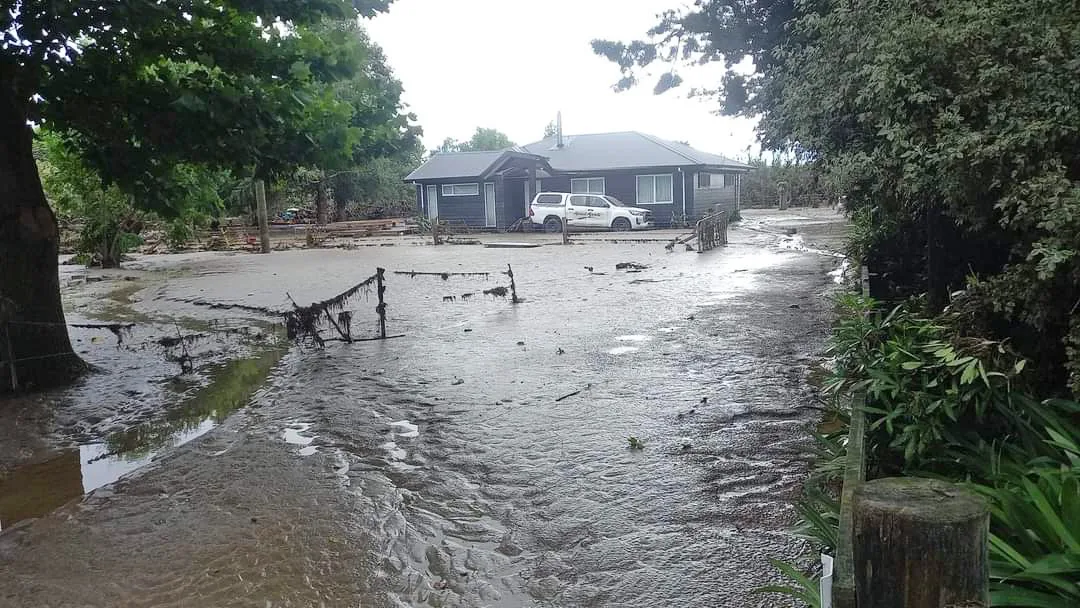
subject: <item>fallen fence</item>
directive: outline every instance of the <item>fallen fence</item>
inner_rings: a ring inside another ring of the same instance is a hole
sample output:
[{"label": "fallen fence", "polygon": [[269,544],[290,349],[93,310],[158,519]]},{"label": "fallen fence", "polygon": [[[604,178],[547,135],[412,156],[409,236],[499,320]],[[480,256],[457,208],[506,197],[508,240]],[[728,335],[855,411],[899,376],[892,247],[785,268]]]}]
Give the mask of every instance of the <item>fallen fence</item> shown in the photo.
[{"label": "fallen fence", "polygon": [[695,224],[695,235],[698,244],[697,249],[699,253],[707,251],[728,243],[728,232],[729,220],[727,211],[721,211],[704,217]]}]

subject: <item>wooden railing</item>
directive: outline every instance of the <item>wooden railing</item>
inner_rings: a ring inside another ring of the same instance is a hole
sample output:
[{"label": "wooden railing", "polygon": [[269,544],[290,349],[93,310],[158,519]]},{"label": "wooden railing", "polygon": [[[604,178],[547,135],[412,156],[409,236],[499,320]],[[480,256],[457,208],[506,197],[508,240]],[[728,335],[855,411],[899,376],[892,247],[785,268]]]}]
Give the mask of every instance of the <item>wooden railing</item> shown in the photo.
[{"label": "wooden railing", "polygon": [[707,251],[728,243],[728,231],[729,219],[727,211],[721,211],[704,217],[695,224],[695,234],[699,253]]}]

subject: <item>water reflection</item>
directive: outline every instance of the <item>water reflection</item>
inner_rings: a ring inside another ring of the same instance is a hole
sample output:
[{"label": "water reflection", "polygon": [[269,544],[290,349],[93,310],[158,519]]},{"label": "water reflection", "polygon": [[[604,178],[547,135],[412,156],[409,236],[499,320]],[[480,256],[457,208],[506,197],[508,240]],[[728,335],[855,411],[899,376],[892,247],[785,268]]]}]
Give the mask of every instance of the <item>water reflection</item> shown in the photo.
[{"label": "water reflection", "polygon": [[165,450],[183,445],[208,432],[249,402],[252,394],[262,383],[283,355],[283,350],[273,349],[250,358],[237,360],[215,367],[208,372],[213,381],[167,412],[163,419],[138,425],[106,437],[104,442],[91,443],[60,452],[47,460],[18,468],[0,481],[0,531],[22,520],[43,516],[90,491],[111,483],[147,464]]}]

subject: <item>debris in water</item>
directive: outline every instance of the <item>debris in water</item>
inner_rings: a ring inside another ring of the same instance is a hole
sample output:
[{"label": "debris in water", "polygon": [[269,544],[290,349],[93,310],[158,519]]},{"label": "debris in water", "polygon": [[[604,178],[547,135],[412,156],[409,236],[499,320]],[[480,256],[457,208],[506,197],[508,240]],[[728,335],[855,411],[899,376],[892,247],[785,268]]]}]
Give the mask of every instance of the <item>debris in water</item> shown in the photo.
[{"label": "debris in water", "polygon": [[688,442],[682,444],[681,449],[684,451],[688,451],[692,448],[692,444]]},{"label": "debris in water", "polygon": [[556,354],[559,355],[564,355],[566,351],[560,347],[560,348],[557,349]]},{"label": "debris in water", "polygon": [[584,269],[585,269],[591,273],[594,272],[594,267],[590,266],[585,266]]},{"label": "debris in water", "polygon": [[517,346],[525,346],[525,342],[523,341],[519,341],[515,344],[517,344]]},{"label": "debris in water", "polygon": [[484,295],[489,295],[495,297],[501,297],[505,298],[509,292],[508,288],[503,286],[498,286],[493,288],[489,289],[483,291]]},{"label": "debris in water", "polygon": [[635,436],[629,436],[628,439],[629,449],[634,450],[641,450],[645,448],[645,443],[641,440]]},{"label": "debris in water", "polygon": [[325,346],[325,339],[321,336],[320,321],[324,316],[338,331],[346,341],[351,341],[350,334],[338,326],[331,312],[343,312],[348,302],[360,292],[369,293],[379,274],[377,273],[334,297],[301,308],[287,292],[294,309],[284,314],[287,333],[289,340],[298,341],[307,338],[320,347]]},{"label": "debris in water", "polygon": [[643,270],[649,267],[646,265],[634,262],[622,262],[616,264],[616,270]]},{"label": "debris in water", "polygon": [[443,296],[442,300],[444,303],[447,302],[454,302],[456,301],[456,297],[452,295],[446,295],[448,296]]},{"label": "debris in water", "polygon": [[133,323],[112,323],[108,324],[71,324],[71,327],[91,329],[107,329],[116,336],[118,348],[123,342],[124,334],[132,329],[136,325]]},{"label": "debris in water", "polygon": [[789,236],[793,236],[793,235],[797,234],[797,229],[795,228],[789,228],[785,230],[785,234]]},{"label": "debris in water", "polygon": [[788,308],[793,309],[798,309],[801,307],[797,304],[792,304],[788,306]]},{"label": "debris in water", "polygon": [[457,386],[463,384],[464,384],[464,380],[460,378],[455,377],[453,381],[451,383],[452,386]]},{"label": "debris in water", "polygon": [[587,384],[585,389],[581,389],[567,394],[562,396],[555,399],[555,402],[559,402],[564,400],[570,397],[575,396],[588,389],[591,388],[591,383]]}]

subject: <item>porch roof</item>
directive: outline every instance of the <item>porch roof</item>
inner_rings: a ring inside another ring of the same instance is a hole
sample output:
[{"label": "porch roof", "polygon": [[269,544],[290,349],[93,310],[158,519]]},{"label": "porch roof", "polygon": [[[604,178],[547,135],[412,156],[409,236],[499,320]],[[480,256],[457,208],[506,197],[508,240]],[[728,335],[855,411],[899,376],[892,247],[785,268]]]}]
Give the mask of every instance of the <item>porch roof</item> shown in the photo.
[{"label": "porch roof", "polygon": [[486,179],[505,169],[527,169],[531,166],[540,171],[552,171],[546,157],[528,152],[521,148],[516,147],[495,151],[435,153],[422,165],[413,171],[404,180],[408,182],[433,181],[451,179]]}]

